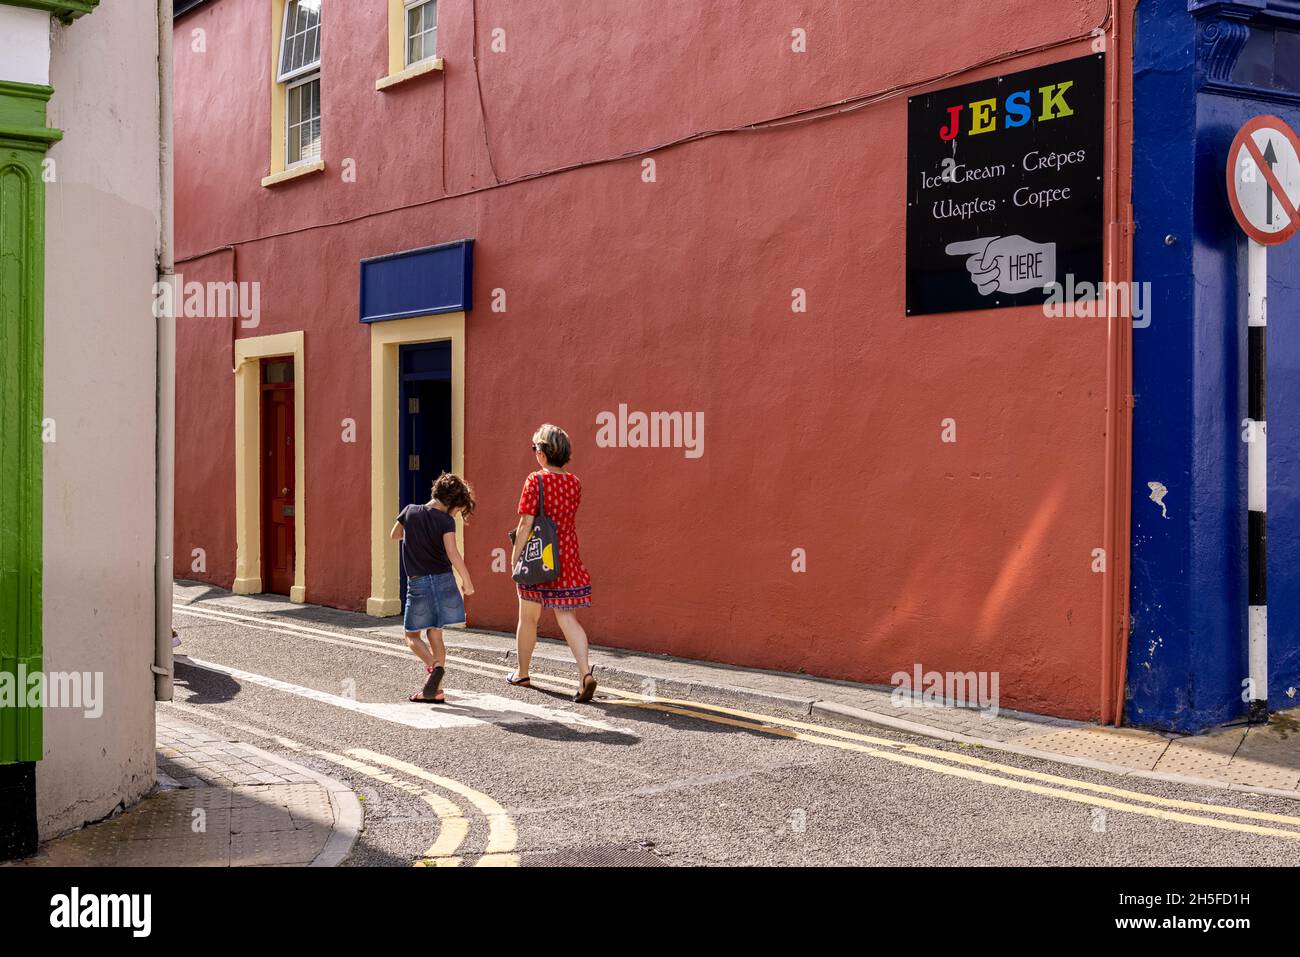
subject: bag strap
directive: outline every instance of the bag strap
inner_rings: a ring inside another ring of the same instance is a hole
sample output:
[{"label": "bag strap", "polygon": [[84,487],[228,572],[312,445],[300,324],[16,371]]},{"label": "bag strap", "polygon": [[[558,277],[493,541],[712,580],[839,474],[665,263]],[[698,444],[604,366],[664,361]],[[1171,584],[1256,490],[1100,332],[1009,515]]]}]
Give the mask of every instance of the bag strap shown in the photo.
[{"label": "bag strap", "polygon": [[544,494],[542,478],[543,472],[538,472],[538,479],[539,509],[539,515],[544,516],[546,515],[544,503]]}]

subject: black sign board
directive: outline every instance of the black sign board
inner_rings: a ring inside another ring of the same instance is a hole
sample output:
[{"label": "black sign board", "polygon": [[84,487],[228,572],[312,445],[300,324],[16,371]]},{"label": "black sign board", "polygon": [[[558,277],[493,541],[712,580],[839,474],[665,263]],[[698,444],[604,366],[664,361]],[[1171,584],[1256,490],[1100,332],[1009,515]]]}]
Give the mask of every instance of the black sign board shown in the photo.
[{"label": "black sign board", "polygon": [[908,103],[907,313],[911,315],[993,308],[1093,297],[1103,277],[1103,163],[1105,108],[1104,56],[1097,54],[914,97]]}]

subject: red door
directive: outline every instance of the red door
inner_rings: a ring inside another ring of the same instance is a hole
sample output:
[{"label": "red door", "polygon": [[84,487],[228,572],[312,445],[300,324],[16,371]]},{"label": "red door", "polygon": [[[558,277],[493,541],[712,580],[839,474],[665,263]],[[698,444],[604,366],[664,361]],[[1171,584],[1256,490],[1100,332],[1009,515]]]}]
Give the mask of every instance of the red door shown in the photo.
[{"label": "red door", "polygon": [[294,582],[295,562],[295,457],[293,364],[291,359],[274,359],[262,361],[261,407],[262,481],[262,553],[263,587],[265,591],[288,595]]}]

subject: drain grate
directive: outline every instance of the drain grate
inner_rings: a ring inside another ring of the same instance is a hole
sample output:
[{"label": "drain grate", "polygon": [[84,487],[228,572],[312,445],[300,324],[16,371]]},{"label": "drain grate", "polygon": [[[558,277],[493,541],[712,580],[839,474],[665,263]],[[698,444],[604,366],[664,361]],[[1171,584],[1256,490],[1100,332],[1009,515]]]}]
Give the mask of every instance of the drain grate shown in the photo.
[{"label": "drain grate", "polygon": [[641,846],[628,847],[619,845],[572,848],[548,854],[526,855],[522,862],[525,867],[588,867],[599,868],[622,867],[663,867],[669,865],[661,856]]}]

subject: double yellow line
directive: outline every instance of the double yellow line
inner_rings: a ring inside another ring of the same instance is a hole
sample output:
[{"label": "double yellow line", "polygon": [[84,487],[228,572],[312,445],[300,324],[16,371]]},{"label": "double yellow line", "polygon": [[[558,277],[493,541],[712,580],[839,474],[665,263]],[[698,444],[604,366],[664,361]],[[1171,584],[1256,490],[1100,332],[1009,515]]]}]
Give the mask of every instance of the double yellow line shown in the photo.
[{"label": "double yellow line", "polygon": [[[971,756],[770,715],[690,701],[665,699],[604,687],[600,690],[607,703],[665,713],[852,752],[948,776],[1095,807],[1208,828],[1300,841],[1300,823],[1299,817],[1161,797],[1130,790],[1001,764]],[[310,639],[354,647],[402,658],[408,657],[390,642],[276,622],[270,623],[244,615],[203,609],[198,615],[241,622],[270,631],[291,632]],[[450,654],[447,661],[477,674],[505,674],[511,668]],[[535,685],[564,691],[576,687],[576,682],[534,674]],[[447,832],[454,833],[458,825],[449,822]],[[381,768],[361,772],[373,777]],[[488,858],[510,852],[490,851]],[[415,775],[407,764],[402,773]],[[177,610],[197,614],[183,605]]]},{"label": "double yellow line", "polygon": [[[474,866],[519,866],[519,857],[513,853],[517,845],[517,833],[513,821],[503,807],[489,796],[452,779],[434,774],[416,765],[362,748],[353,748],[346,753],[351,757],[369,760],[462,796],[487,818],[489,833],[485,851]],[[444,861],[460,861],[454,856],[468,831],[468,822],[455,804],[439,797],[443,810],[435,809],[443,823],[438,840],[425,854],[420,864],[442,866]],[[355,761],[356,769],[375,777],[375,770]]]},{"label": "double yellow line", "polygon": [[280,734],[187,705],[172,702],[169,707],[203,716],[278,744],[288,750],[313,756],[401,791],[422,801],[432,809],[439,822],[437,838],[413,866],[457,867],[465,861],[462,847],[471,830],[471,820],[456,803],[442,794],[398,777],[392,771],[424,781],[464,798],[487,818],[488,839],[484,850],[475,863],[477,867],[519,867],[520,860],[516,850],[518,838],[514,822],[502,806],[489,796],[455,780],[434,774],[414,764],[364,748],[350,748],[341,754],[308,746]]},{"label": "double yellow line", "polygon": [[[1300,818],[1279,814],[1169,798],[1002,764],[967,755],[791,719],[698,702],[657,698],[602,686],[610,704],[661,712],[857,753],[911,767],[972,781],[1115,811],[1215,829],[1300,841]],[[545,681],[567,688],[576,687],[576,682],[546,677]],[[1285,826],[1274,827],[1250,821],[1268,822]]]}]

